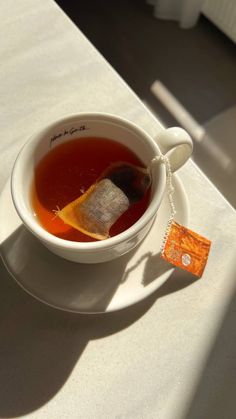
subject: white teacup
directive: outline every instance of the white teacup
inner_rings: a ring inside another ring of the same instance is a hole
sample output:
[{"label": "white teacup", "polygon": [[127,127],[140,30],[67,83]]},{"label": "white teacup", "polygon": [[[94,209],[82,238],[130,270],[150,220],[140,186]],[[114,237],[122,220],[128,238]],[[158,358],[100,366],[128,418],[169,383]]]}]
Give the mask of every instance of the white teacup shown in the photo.
[{"label": "white teacup", "polygon": [[154,220],[162,200],[166,184],[166,170],[163,164],[152,165],[152,187],[151,198],[148,208],[139,220],[127,230],[115,236],[102,241],[92,242],[73,242],[56,237],[45,230],[35,216],[31,201],[31,191],[35,167],[42,157],[59,144],[82,137],[100,137],[113,139],[125,145],[135,153],[145,165],[149,166],[152,159],[162,153],[167,153],[173,172],[183,165],[192,153],[192,142],[187,132],[180,128],[170,128],[161,132],[157,139],[158,144],[145,132],[135,124],[114,115],[99,113],[82,113],[78,115],[70,116],[51,124],[38,133],[32,136],[19,153],[12,172],[11,183],[12,198],[16,209],[25,226],[52,252],[71,261],[83,263],[98,263],[114,259],[133,249],[147,234]]}]

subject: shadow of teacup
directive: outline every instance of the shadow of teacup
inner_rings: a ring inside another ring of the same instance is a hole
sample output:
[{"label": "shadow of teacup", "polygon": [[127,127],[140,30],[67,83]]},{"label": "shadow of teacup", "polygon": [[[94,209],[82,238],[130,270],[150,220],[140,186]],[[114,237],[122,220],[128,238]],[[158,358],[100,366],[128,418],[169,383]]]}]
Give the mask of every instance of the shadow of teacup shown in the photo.
[{"label": "shadow of teacup", "polygon": [[81,312],[104,312],[117,289],[122,282],[128,261],[132,258],[137,249],[135,249],[128,253],[110,262],[106,262],[99,264],[80,264],[71,262],[57,256],[52,253],[44,246],[22,225],[10,236],[1,245],[4,259],[6,263],[13,275],[22,287],[28,292],[40,300],[52,306],[70,311],[78,312],[78,306]]},{"label": "shadow of teacup", "polygon": [[151,252],[147,252],[139,258],[132,266],[127,269],[126,270],[122,280],[122,282],[125,282],[128,278],[130,273],[136,269],[140,264],[144,262],[146,264],[145,265],[142,277],[142,282],[143,286],[146,286],[159,277],[160,277],[167,272],[171,270],[171,268],[170,264],[165,261],[165,260],[161,258],[161,252],[154,254]]}]

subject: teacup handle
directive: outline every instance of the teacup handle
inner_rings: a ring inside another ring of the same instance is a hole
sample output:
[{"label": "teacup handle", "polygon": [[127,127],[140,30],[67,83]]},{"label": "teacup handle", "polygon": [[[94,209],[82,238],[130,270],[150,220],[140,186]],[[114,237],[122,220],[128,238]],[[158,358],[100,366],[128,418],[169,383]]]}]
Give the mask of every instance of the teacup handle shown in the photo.
[{"label": "teacup handle", "polygon": [[169,160],[172,172],[175,172],[177,170],[188,160],[192,153],[193,147],[193,143],[191,138],[187,132],[183,129],[179,127],[173,127],[163,130],[155,139],[160,148],[161,152],[167,156]]}]

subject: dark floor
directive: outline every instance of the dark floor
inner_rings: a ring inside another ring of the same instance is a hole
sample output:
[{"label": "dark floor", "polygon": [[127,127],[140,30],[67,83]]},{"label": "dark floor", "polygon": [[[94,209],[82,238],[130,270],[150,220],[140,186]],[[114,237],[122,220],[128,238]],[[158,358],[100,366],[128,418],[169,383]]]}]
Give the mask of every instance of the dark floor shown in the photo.
[{"label": "dark floor", "polygon": [[[160,80],[169,90],[185,107],[199,123],[203,124],[222,111],[236,105],[236,46],[228,38],[202,15],[197,26],[189,30],[181,30],[177,23],[158,20],[152,16],[152,6],[146,4],[145,0],[127,0],[111,1],[103,0],[91,1],[56,0],[61,7],[139,96],[160,118],[166,126],[176,125],[176,120],[153,95],[150,91],[151,84],[156,80]],[[199,165],[228,198],[232,204],[236,207],[236,199],[233,188],[229,194],[228,189],[223,185],[233,181],[232,176],[224,173],[220,174],[217,167],[213,167],[207,158],[201,163],[201,155],[204,151],[197,144],[196,161]]]}]

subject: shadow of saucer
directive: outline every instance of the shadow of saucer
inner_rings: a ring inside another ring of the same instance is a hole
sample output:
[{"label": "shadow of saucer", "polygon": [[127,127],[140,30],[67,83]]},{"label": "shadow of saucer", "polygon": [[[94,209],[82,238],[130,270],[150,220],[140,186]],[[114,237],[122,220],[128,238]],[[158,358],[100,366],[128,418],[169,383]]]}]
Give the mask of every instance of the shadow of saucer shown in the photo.
[{"label": "shadow of saucer", "polygon": [[[174,292],[190,284],[189,278],[183,279],[184,274],[173,273],[167,282],[146,299],[123,310],[102,314],[84,315],[71,313],[54,309],[36,300],[26,293],[13,280],[3,264],[0,260],[0,333],[1,337],[0,350],[0,417],[16,417],[25,415],[39,408],[53,398],[66,381],[79,360],[81,355],[90,341],[109,336],[130,326],[148,311],[157,299],[169,293]],[[41,283],[40,293],[49,290],[49,294],[57,292],[66,294],[68,299],[67,303],[73,307],[76,298],[86,299],[90,302],[91,306],[100,304],[101,309],[107,307],[123,276],[128,262],[135,251],[134,251],[115,261],[106,267],[110,270],[110,274],[104,283],[104,266],[98,265],[93,269],[87,265],[83,265],[82,270],[85,280],[81,281],[75,280],[78,269],[78,265],[63,260],[53,255],[21,226],[1,246],[4,258],[7,254],[10,259],[14,258],[16,274],[28,279],[27,285],[32,292],[34,285]],[[147,254],[143,280],[147,284],[159,274],[158,255]],[[54,266],[53,275],[45,275],[45,271],[52,274],[51,268],[52,262]],[[72,273],[65,278],[69,265]],[[88,280],[89,275],[93,275],[93,280]],[[94,297],[94,285],[97,292]],[[40,259],[40,267],[36,262]]]},{"label": "shadow of saucer", "polygon": [[155,301],[155,297],[153,296],[125,310],[101,315],[86,315],[74,314],[54,309],[34,299],[26,293],[13,281],[2,262],[0,262],[0,332],[1,336],[0,351],[0,417],[16,417],[27,414],[39,408],[53,398],[67,380],[77,362],[89,342],[115,333],[129,326],[140,318],[152,305]]},{"label": "shadow of saucer", "polygon": [[94,264],[81,264],[70,262],[55,255],[49,251],[23,226],[17,229],[2,243],[1,247],[4,261],[7,267],[16,279],[21,287],[25,289],[27,292],[48,305],[68,311],[87,313],[103,312],[105,311],[117,289],[122,281],[127,264],[137,250],[137,248],[119,258],[109,262]]}]

